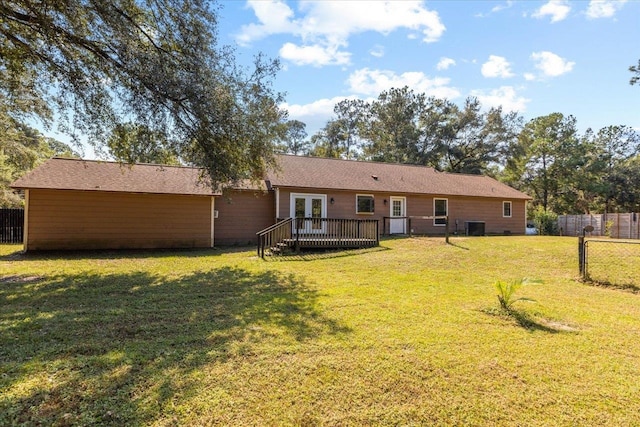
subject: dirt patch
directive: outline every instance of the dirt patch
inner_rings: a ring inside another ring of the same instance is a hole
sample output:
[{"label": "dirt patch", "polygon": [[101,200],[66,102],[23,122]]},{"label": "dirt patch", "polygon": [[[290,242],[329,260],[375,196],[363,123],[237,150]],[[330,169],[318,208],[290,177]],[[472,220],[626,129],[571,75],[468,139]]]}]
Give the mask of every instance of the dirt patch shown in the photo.
[{"label": "dirt patch", "polygon": [[0,283],[20,283],[25,284],[39,282],[42,278],[42,276],[38,276],[32,275],[34,276],[14,275],[0,277]]},{"label": "dirt patch", "polygon": [[571,332],[575,332],[579,331],[579,328],[559,322],[555,321],[550,321],[543,319],[538,319],[538,322],[543,325],[551,329],[558,330],[556,331]]}]

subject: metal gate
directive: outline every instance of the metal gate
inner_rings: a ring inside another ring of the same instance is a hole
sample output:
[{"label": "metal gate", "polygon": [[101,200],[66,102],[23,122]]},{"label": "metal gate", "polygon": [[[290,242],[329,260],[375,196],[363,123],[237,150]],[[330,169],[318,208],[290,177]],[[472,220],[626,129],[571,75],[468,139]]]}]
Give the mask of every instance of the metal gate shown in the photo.
[{"label": "metal gate", "polygon": [[580,263],[580,272],[583,280],[620,287],[630,287],[640,289],[640,242],[636,242],[616,240],[583,240]]}]

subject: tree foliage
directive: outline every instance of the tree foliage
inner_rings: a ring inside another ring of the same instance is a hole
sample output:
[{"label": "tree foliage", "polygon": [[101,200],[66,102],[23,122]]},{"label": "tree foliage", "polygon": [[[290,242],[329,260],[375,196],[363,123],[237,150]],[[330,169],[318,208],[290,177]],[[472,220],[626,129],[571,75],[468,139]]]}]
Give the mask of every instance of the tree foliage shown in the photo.
[{"label": "tree foliage", "polygon": [[393,88],[380,94],[377,99],[368,106],[368,113],[365,119],[365,124],[362,129],[362,135],[367,141],[363,148],[364,156],[369,160],[402,163],[409,163],[409,158],[411,147],[418,138],[417,118],[424,103],[424,95],[415,93],[407,87],[399,89]]},{"label": "tree foliage", "polygon": [[318,132],[312,136],[311,141],[313,147],[310,153],[311,155],[319,157],[338,158],[342,158],[345,148],[345,135],[342,131],[342,126],[337,120],[331,120]]},{"label": "tree foliage", "polygon": [[536,118],[528,122],[524,127],[520,135],[520,142],[526,161],[524,167],[522,180],[525,188],[541,205],[545,210],[550,209],[556,211],[557,205],[561,200],[560,195],[564,187],[564,183],[571,178],[569,172],[574,169],[571,162],[575,160],[578,151],[576,121],[573,116],[566,117],[559,113],[554,113],[549,115]]},{"label": "tree foliage", "polygon": [[168,164],[176,165],[179,164],[178,156],[168,142],[163,133],[152,130],[143,125],[138,125],[131,123],[117,125],[112,131],[106,143],[108,149],[111,156],[117,161],[129,163],[145,163]]},{"label": "tree foliage", "polygon": [[459,105],[449,100],[430,97],[405,88],[385,91],[372,101],[344,100],[334,107],[335,116],[311,139],[313,146],[310,154],[318,156],[349,158],[430,166],[442,171],[491,175],[533,197],[529,213],[531,219],[543,216],[550,219],[559,214],[640,210],[640,134],[629,126],[608,126],[595,132],[589,129],[582,135],[578,134],[576,117],[555,113],[534,118],[526,123],[517,112],[504,112],[501,107],[483,108],[478,99],[471,97]]},{"label": "tree foliage", "polygon": [[60,156],[73,157],[77,156],[69,146],[52,138],[45,137],[38,131],[0,111],[0,207],[20,207],[23,203],[22,199],[8,186],[15,180],[34,168],[40,163],[54,156]]},{"label": "tree foliage", "polygon": [[[323,146],[314,151],[347,158],[357,157],[368,160],[424,165],[451,172],[485,173],[501,161],[506,149],[517,136],[522,121],[516,113],[504,114],[500,108],[493,108],[483,113],[479,100],[469,97],[462,108],[448,100],[431,97],[415,92],[407,87],[398,89],[393,88],[380,94],[377,99],[367,103],[356,100],[343,100],[334,107],[335,117],[312,139]],[[340,147],[334,150],[327,147]]]},{"label": "tree foliage", "polygon": [[282,138],[282,144],[280,148],[280,151],[290,154],[297,155],[303,155],[308,154],[310,142],[306,139],[308,135],[306,131],[306,124],[298,120],[289,120],[284,125],[284,130]]},{"label": "tree foliage", "polygon": [[630,80],[630,84],[632,85],[636,84],[640,84],[640,60],[639,60],[637,65],[631,66],[629,67],[629,71],[634,74]]},{"label": "tree foliage", "polygon": [[334,108],[334,113],[337,117],[335,121],[337,126],[342,134],[341,140],[343,144],[344,152],[344,156],[349,159],[355,156],[360,146],[360,135],[365,118],[367,105],[363,100],[357,99],[346,99],[337,103]]},{"label": "tree foliage", "polygon": [[121,0],[108,1],[72,0],[61,2],[36,2],[29,0],[11,0],[0,5],[0,98],[12,115],[32,115],[50,124],[52,111],[57,112],[63,130],[75,135],[87,135],[92,143],[104,145],[111,130],[130,121],[164,137],[183,161],[206,168],[215,184],[262,176],[266,166],[273,162],[274,142],[278,137],[285,114],[278,108],[279,96],[273,93],[270,82],[280,65],[258,56],[251,71],[238,66],[232,48],[217,45],[217,6],[206,0],[143,0],[139,1]]}]

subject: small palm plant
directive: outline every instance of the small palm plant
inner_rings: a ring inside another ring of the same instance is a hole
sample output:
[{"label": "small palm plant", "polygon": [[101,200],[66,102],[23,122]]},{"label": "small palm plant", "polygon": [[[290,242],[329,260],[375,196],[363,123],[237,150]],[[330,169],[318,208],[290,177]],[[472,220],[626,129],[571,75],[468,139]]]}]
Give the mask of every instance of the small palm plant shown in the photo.
[{"label": "small palm plant", "polygon": [[523,285],[533,283],[541,283],[541,281],[527,278],[522,278],[510,281],[496,281],[494,285],[498,293],[497,295],[501,308],[506,311],[510,311],[513,304],[519,301],[523,301],[536,302],[532,299],[523,297],[515,298],[514,295],[518,289],[520,289]]}]

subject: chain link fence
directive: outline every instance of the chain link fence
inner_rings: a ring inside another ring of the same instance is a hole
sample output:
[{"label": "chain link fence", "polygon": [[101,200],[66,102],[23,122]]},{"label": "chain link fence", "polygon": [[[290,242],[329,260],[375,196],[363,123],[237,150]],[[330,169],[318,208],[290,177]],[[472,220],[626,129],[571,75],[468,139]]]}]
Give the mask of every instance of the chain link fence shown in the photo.
[{"label": "chain link fence", "polygon": [[585,240],[582,244],[583,257],[580,270],[584,280],[616,287],[631,288],[640,291],[640,242],[613,240]]}]

